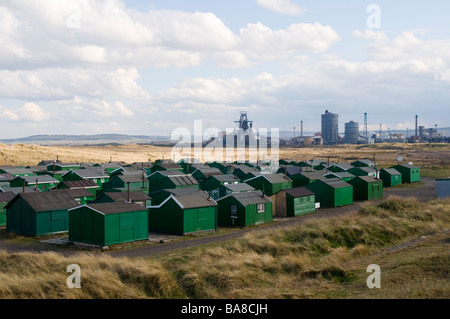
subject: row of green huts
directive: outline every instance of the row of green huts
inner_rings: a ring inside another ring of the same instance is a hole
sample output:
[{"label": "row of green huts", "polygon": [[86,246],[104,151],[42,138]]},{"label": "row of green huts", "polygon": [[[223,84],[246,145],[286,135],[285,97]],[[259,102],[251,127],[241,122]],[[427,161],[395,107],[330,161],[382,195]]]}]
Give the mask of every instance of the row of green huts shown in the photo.
[{"label": "row of green huts", "polygon": [[[247,164],[197,163],[172,163],[168,161],[161,161],[153,166],[143,164],[132,167],[105,165],[101,169],[77,165],[53,164],[47,167],[47,171],[59,175],[54,187],[31,187],[22,183],[22,193],[8,192],[0,193],[0,208],[4,209],[0,216],[0,224],[5,221],[8,231],[34,236],[69,231],[70,241],[90,243],[103,246],[138,240],[148,239],[148,232],[162,232],[178,234],[215,230],[220,225],[245,227],[270,222],[275,217],[292,217],[315,212],[320,202],[320,207],[334,207],[350,205],[356,200],[368,200],[382,197],[384,182],[371,175],[350,177],[347,171],[310,172],[293,165],[283,165],[277,174],[262,174],[260,169]],[[22,176],[25,181],[32,183],[38,175]],[[308,181],[299,186],[295,174]],[[10,189],[20,189],[19,184],[10,184]],[[393,176],[398,176],[394,171],[385,170]],[[420,176],[420,169],[413,173]]]}]

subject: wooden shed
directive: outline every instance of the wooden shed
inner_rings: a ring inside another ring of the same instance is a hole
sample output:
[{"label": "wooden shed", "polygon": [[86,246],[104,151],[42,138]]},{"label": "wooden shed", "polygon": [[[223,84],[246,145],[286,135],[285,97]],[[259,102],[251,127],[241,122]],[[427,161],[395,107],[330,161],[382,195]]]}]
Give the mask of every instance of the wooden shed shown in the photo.
[{"label": "wooden shed", "polygon": [[243,181],[258,190],[264,191],[265,195],[270,196],[274,195],[280,191],[284,189],[292,189],[292,180],[283,174],[262,174],[258,176],[245,181]]},{"label": "wooden shed", "polygon": [[222,198],[217,201],[218,205],[218,221],[219,225],[230,226],[236,226],[243,227],[264,224],[273,221],[272,209],[272,201],[260,191],[251,191],[253,192],[233,193],[228,196]]},{"label": "wooden shed", "polygon": [[134,192],[137,191],[148,191],[148,181],[146,177],[145,173],[143,174],[135,174],[117,175],[111,178],[109,182],[104,184],[103,188],[105,192],[112,192],[110,191],[119,192],[127,192],[129,186],[130,191]]},{"label": "wooden shed", "polygon": [[207,179],[212,176],[217,175],[223,175],[223,173],[217,168],[197,168],[192,174],[193,177],[200,183],[204,182]]},{"label": "wooden shed", "polygon": [[157,164],[153,165],[151,169],[151,173],[154,173],[158,171],[176,171],[180,173],[183,173],[183,167],[177,164],[168,162],[160,162]]},{"label": "wooden shed", "polygon": [[221,185],[236,184],[240,183],[240,179],[237,177],[231,174],[226,174],[228,175],[215,175],[211,176],[201,183],[200,184],[200,189],[204,190],[205,191],[212,191],[218,189]]},{"label": "wooden shed", "polygon": [[383,199],[383,181],[375,178],[372,176],[359,176],[347,182],[353,186],[353,200],[364,200]]},{"label": "wooden shed", "polygon": [[0,192],[0,227],[5,226],[6,226],[6,212],[5,207],[9,201],[11,201],[16,195],[12,192]]},{"label": "wooden shed", "polygon": [[346,163],[334,163],[332,164],[326,168],[327,171],[334,172],[334,173],[339,172],[344,172],[348,171],[354,167],[350,164]]},{"label": "wooden shed", "polygon": [[[195,193],[190,192],[187,194],[180,193],[172,194],[162,203],[158,206],[153,206],[149,207],[149,229],[153,232],[169,233],[173,234],[182,235],[192,233],[217,230],[217,204],[209,195],[202,191],[197,190]],[[176,192],[181,190],[172,190]]]},{"label": "wooden shed", "polygon": [[97,245],[104,247],[105,246],[143,240],[148,240],[148,211],[139,205],[122,202],[92,204],[76,207],[69,210],[69,241]]},{"label": "wooden shed", "polygon": [[40,190],[41,191],[47,191],[54,188],[58,185],[59,181],[52,177],[47,175],[38,175],[40,176],[35,176],[17,177],[13,180],[10,182],[10,186],[13,187],[23,187],[23,185],[31,187],[33,187]]},{"label": "wooden shed", "polygon": [[312,183],[304,186],[316,194],[316,202],[319,202],[321,207],[326,207],[330,208],[351,205],[353,204],[353,186],[345,182],[338,180],[317,180]]},{"label": "wooden shed", "polygon": [[157,171],[148,176],[149,188],[149,195],[159,191],[166,189],[191,188],[199,189],[199,184],[197,180],[190,175],[177,171]]},{"label": "wooden shed", "polygon": [[246,183],[240,183],[236,184],[226,184],[221,186],[217,189],[217,193],[213,192],[209,192],[214,199],[216,199],[224,197],[229,195],[233,193],[237,193],[250,192],[255,191],[255,188],[254,188]]},{"label": "wooden shed", "polygon": [[307,214],[313,213],[316,211],[316,207],[315,194],[310,190],[305,187],[300,187],[296,188],[283,190],[276,194],[276,201],[275,216],[280,217],[294,217]]},{"label": "wooden shed", "polygon": [[369,167],[354,167],[350,169],[346,172],[350,173],[355,176],[371,176],[377,178],[377,171],[375,168]]},{"label": "wooden shed", "polygon": [[95,198],[97,198],[97,191],[101,189],[100,188],[98,184],[90,180],[82,180],[78,181],[65,181],[60,183],[57,188],[60,189],[85,189],[90,192],[93,196]]},{"label": "wooden shed", "polygon": [[402,182],[405,183],[413,183],[420,182],[421,178],[420,173],[420,168],[409,164],[400,164],[390,168],[394,168],[402,174]]},{"label": "wooden shed", "polygon": [[360,159],[350,163],[355,167],[375,167],[375,162],[369,159]]},{"label": "wooden shed", "polygon": [[7,231],[19,234],[33,236],[40,236],[64,232],[68,231],[69,218],[68,217],[68,209],[76,207],[79,205],[68,192],[60,191],[54,191],[52,192],[44,192],[22,193],[17,195],[5,206],[7,213]]},{"label": "wooden shed", "polygon": [[330,173],[322,175],[328,179],[333,178],[337,178],[345,182],[347,182],[350,180],[355,178],[356,176],[348,172],[338,172],[334,173]]},{"label": "wooden shed", "polygon": [[303,172],[296,176],[293,183],[293,187],[301,187],[309,184],[317,180],[326,180],[327,178],[323,176],[323,174],[319,172]]},{"label": "wooden shed", "polygon": [[16,177],[12,175],[7,173],[2,173],[4,174],[0,174],[0,187],[10,187],[10,182],[16,178]]},{"label": "wooden shed", "polygon": [[60,176],[63,181],[74,181],[89,180],[94,182],[98,185],[101,190],[104,183],[109,183],[110,177],[100,169],[92,168],[87,169],[70,170]]},{"label": "wooden shed", "polygon": [[402,184],[402,174],[398,171],[397,170],[392,168],[388,169],[382,169],[379,174],[380,178],[383,182],[383,186],[386,187],[394,187],[394,186]]},{"label": "wooden shed", "polygon": [[147,207],[152,205],[151,197],[143,191],[137,191],[133,192],[128,193],[124,192],[107,192],[102,195],[95,203],[101,203],[122,202],[129,202],[137,204],[144,207]]}]

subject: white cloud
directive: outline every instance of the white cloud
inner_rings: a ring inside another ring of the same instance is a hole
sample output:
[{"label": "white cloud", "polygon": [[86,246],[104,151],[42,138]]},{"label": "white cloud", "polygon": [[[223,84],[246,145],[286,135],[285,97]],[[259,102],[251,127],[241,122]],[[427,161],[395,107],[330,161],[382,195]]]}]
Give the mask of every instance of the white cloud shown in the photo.
[{"label": "white cloud", "polygon": [[13,121],[32,122],[41,123],[52,117],[45,111],[45,110],[38,105],[32,102],[27,102],[21,107],[17,109],[5,109],[0,106],[0,116],[8,120]]},{"label": "white cloud", "polygon": [[298,5],[294,4],[289,0],[256,0],[256,3],[261,6],[265,8],[273,11],[276,12],[289,15],[298,15],[303,13],[307,11]]}]

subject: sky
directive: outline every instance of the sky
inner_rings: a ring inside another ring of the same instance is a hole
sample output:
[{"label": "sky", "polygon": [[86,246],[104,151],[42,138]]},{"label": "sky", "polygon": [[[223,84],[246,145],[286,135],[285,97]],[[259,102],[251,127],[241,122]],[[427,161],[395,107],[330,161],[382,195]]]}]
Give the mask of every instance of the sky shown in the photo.
[{"label": "sky", "polygon": [[194,121],[202,120],[204,129],[214,127],[223,130],[234,127],[240,111],[247,111],[256,128],[291,130],[303,121],[305,132],[320,132],[320,117],[326,110],[339,114],[340,131],[349,120],[364,124],[364,113],[368,113],[369,130],[378,131],[381,123],[383,130],[414,129],[415,115],[419,115],[419,125],[444,127],[450,125],[450,42],[449,1],[376,1],[349,0],[345,1],[253,0],[212,1],[208,0],[35,0],[1,0],[0,5],[0,139],[45,134],[91,134],[168,135],[177,128],[193,129]]}]

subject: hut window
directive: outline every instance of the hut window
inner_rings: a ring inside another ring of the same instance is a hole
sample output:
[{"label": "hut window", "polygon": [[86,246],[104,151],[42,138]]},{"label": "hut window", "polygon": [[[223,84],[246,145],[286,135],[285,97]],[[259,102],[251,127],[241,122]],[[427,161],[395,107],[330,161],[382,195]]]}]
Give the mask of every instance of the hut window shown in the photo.
[{"label": "hut window", "polygon": [[231,215],[232,219],[234,217],[238,217],[238,209],[237,205],[231,205]]},{"label": "hut window", "polygon": [[265,204],[258,204],[258,213],[264,213],[265,211]]}]

